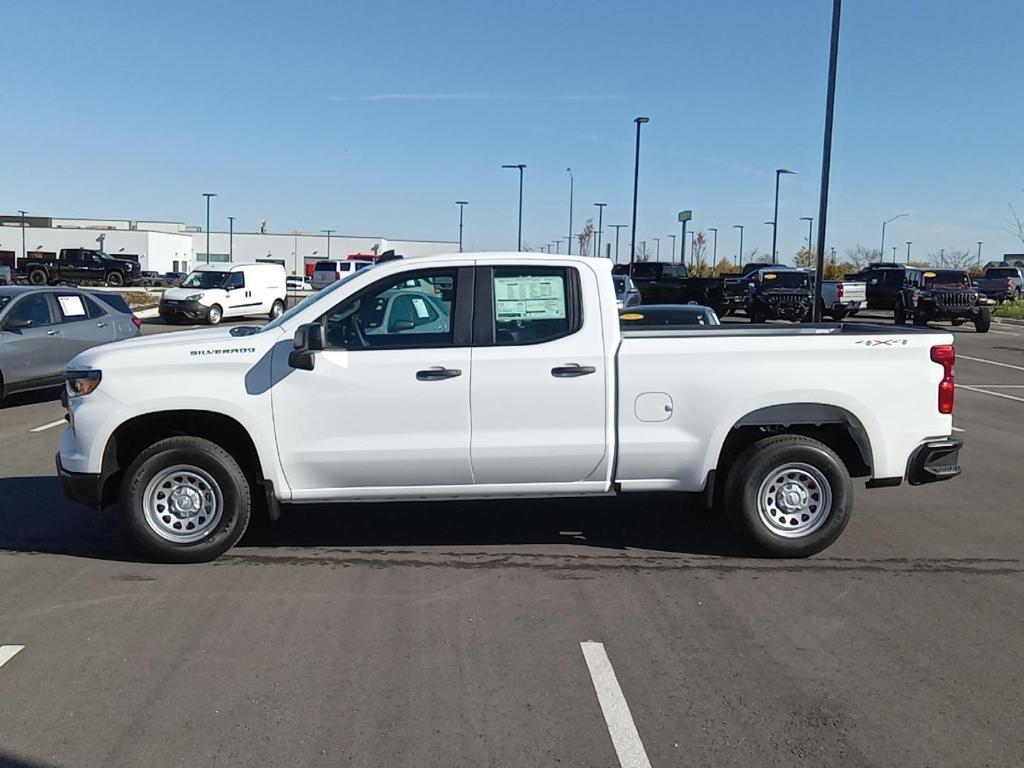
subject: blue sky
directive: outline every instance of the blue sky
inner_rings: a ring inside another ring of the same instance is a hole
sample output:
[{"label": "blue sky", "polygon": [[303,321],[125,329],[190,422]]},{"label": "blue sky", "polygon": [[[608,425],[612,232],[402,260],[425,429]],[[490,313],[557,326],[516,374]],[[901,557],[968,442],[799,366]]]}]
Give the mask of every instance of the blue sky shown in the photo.
[{"label": "blue sky", "polygon": [[[336,229],[342,233],[430,239],[457,238],[457,199],[467,199],[465,241],[477,250],[515,247],[517,178],[500,164],[525,162],[524,240],[535,246],[567,234],[568,165],[576,176],[576,228],[605,201],[605,223],[629,223],[635,115],[651,117],[643,133],[638,239],[661,238],[663,259],[680,209],[693,209],[696,228],[719,227],[719,256],[736,253],[736,224],[746,225],[745,245],[768,252],[775,167],[800,171],[783,179],[778,250],[788,258],[807,236],[802,216],[816,216],[831,3],[826,0],[665,2],[451,2],[131,3],[16,3],[3,12],[6,72],[3,103],[0,209],[53,215],[204,220],[202,191],[215,191],[214,226],[224,227],[229,213],[248,232],[266,217],[273,231]],[[828,243],[841,251],[858,243],[877,247],[882,219],[907,211],[911,215],[890,225],[886,242],[918,257],[941,248],[970,248],[983,239],[983,258],[1024,250],[1004,229],[1011,201],[1024,216],[1024,2],[846,0],[841,41]]]}]

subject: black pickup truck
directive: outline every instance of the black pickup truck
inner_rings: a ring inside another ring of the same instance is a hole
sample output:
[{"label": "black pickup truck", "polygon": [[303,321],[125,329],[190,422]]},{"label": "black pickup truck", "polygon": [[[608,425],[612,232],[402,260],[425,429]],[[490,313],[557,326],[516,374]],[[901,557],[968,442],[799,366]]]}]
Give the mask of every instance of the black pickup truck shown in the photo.
[{"label": "black pickup truck", "polygon": [[[632,278],[641,295],[643,304],[698,304],[711,307],[717,312],[725,307],[724,279],[720,278],[707,278],[691,277],[685,264],[662,262],[639,262],[632,265]],[[613,269],[613,275],[630,275],[630,264],[618,264]]]},{"label": "black pickup truck", "polygon": [[51,285],[63,282],[72,283],[97,282],[112,286],[121,286],[133,283],[140,275],[140,266],[131,260],[115,258],[102,251],[80,248],[61,249],[57,257],[29,257],[19,262],[19,267],[31,285]]},{"label": "black pickup truck", "polygon": [[997,303],[983,295],[965,270],[924,269],[926,270],[906,270],[905,280],[896,295],[894,310],[894,323],[901,326],[911,319],[915,325],[924,325],[933,321],[950,320],[955,327],[971,321],[978,333],[987,333],[991,325],[991,310],[989,305]]}]

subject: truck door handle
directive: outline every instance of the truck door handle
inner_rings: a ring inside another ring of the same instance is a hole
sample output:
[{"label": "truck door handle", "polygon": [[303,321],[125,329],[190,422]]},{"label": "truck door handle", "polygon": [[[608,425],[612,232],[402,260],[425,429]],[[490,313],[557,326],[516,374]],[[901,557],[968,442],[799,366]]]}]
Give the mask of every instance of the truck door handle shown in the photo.
[{"label": "truck door handle", "polygon": [[107,323],[105,322],[98,322],[97,325],[98,328],[101,328],[106,327]]},{"label": "truck door handle", "polygon": [[596,372],[596,368],[592,366],[583,366],[573,363],[562,367],[556,367],[550,370],[553,377],[563,378],[576,377],[591,374]]},{"label": "truck door handle", "polygon": [[440,366],[436,366],[429,369],[417,371],[416,376],[417,380],[422,381],[435,381],[453,378],[461,376],[462,372],[460,369],[451,369]]},{"label": "truck door handle", "polygon": [[44,332],[49,336],[54,336],[58,334],[59,330],[55,329],[51,329]]}]

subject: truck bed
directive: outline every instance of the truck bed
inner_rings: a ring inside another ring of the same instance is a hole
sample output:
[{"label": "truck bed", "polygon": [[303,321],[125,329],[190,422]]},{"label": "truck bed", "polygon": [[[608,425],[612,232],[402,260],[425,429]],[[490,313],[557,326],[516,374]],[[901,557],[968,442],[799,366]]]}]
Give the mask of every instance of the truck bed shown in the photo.
[{"label": "truck bed", "polygon": [[842,322],[838,323],[828,323],[789,325],[744,325],[737,323],[729,323],[717,326],[685,326],[638,329],[623,328],[621,334],[623,339],[651,338],[696,337],[712,336],[717,338],[737,336],[744,337],[840,336],[886,337],[910,335],[949,335],[946,331],[925,327],[908,326],[897,328],[891,325],[881,325]]}]

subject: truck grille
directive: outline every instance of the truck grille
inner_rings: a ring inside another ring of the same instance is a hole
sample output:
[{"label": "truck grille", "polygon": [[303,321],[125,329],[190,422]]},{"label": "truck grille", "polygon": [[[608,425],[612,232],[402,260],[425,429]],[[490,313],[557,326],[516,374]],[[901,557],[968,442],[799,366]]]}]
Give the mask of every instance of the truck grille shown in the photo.
[{"label": "truck grille", "polygon": [[972,294],[960,292],[940,292],[936,294],[936,302],[942,306],[951,307],[971,307],[975,302],[975,298]]}]

